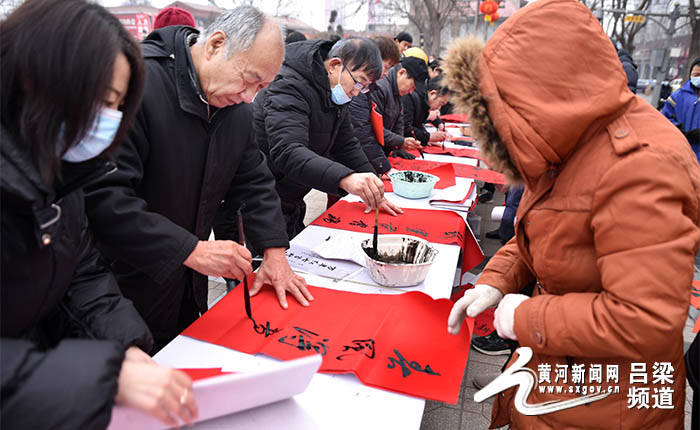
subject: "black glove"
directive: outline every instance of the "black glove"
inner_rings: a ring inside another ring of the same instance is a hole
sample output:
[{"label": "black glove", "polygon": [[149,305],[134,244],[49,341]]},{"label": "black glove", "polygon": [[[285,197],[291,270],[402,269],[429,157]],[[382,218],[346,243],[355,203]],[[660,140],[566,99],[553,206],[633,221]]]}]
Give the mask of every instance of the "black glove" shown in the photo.
[{"label": "black glove", "polygon": [[685,135],[688,141],[691,145],[696,146],[700,143],[700,128],[689,131],[687,133],[686,131]]},{"label": "black glove", "polygon": [[412,160],[416,158],[417,157],[407,152],[406,150],[402,149],[395,149],[391,154],[392,157],[397,157],[405,159]]}]

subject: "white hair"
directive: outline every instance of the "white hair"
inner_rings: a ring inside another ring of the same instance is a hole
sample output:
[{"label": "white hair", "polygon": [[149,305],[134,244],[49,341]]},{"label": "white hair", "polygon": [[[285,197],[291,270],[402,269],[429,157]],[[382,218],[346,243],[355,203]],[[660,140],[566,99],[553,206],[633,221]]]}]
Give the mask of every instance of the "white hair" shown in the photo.
[{"label": "white hair", "polygon": [[280,45],[284,46],[281,34],[282,30],[277,22],[271,19],[261,11],[255,7],[248,5],[244,5],[235,8],[218,16],[202,33],[198,40],[197,44],[204,44],[209,37],[216,31],[221,31],[227,36],[226,45],[226,58],[237,52],[242,52],[250,49],[256,38],[268,20],[279,28],[280,32]]}]

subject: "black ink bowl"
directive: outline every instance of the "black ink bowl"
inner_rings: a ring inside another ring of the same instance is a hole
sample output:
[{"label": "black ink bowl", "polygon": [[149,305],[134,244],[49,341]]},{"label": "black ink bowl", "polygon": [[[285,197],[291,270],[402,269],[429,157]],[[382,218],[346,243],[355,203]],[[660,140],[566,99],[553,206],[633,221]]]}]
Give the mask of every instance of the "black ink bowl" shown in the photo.
[{"label": "black ink bowl", "polygon": [[388,287],[406,287],[416,285],[424,281],[439,251],[425,240],[407,235],[385,235],[378,236],[378,256],[374,255],[371,238],[364,240],[361,245],[365,254],[366,266],[372,279],[379,284]]}]

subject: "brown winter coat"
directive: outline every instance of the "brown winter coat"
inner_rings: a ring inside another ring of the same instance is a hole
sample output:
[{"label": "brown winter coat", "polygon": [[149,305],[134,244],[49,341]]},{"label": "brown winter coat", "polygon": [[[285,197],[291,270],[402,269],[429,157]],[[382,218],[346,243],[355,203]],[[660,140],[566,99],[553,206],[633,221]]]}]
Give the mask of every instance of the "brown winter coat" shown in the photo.
[{"label": "brown winter coat", "polygon": [[[499,27],[484,48],[474,40],[460,41],[452,47],[446,69],[456,104],[471,116],[472,126],[491,165],[527,186],[517,214],[516,236],[491,259],[479,282],[491,285],[506,293],[516,293],[530,281],[540,281],[533,295],[516,309],[514,329],[521,346],[533,348],[534,356],[528,366],[537,372],[537,364],[585,364],[587,382],[590,363],[606,365],[619,364],[619,393],[593,403],[545,415],[527,417],[514,410],[512,389],[499,395],[494,405],[492,428],[510,423],[512,429],[682,429],[685,397],[685,372],[682,353],[682,332],[687,316],[694,259],[699,239],[700,168],[683,135],[647,102],[628,91],[625,74],[612,44],[588,9],[576,0],[540,0],[520,10]],[[651,395],[664,385],[651,384],[653,362],[673,363],[673,410],[628,408],[629,369],[632,362],[645,362],[650,384],[637,386],[650,388]],[[573,398],[577,394],[540,394],[534,389],[527,402],[536,403]]]}]

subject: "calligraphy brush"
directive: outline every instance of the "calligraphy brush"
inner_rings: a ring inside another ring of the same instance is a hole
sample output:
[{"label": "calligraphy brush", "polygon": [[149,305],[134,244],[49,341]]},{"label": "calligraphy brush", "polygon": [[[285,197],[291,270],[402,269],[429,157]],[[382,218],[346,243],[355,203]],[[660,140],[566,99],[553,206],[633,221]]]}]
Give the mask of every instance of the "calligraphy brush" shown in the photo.
[{"label": "calligraphy brush", "polygon": [[379,209],[379,205],[375,210],[375,221],[373,235],[373,252],[374,258],[378,258],[379,254],[378,253],[378,223]]},{"label": "calligraphy brush", "polygon": [[[244,286],[244,298],[245,310],[247,315],[249,319],[253,320],[252,315],[251,309],[249,287],[248,288],[247,276],[244,276],[243,280]],[[239,244],[245,247],[245,238],[243,224],[243,218],[241,209],[243,205],[237,211],[237,220],[238,228]]]},{"label": "calligraphy brush", "polygon": [[[414,130],[412,126],[410,126],[410,130],[413,138],[417,141],[419,140],[416,137]],[[425,159],[423,151],[419,148],[418,151],[422,159]]]}]

